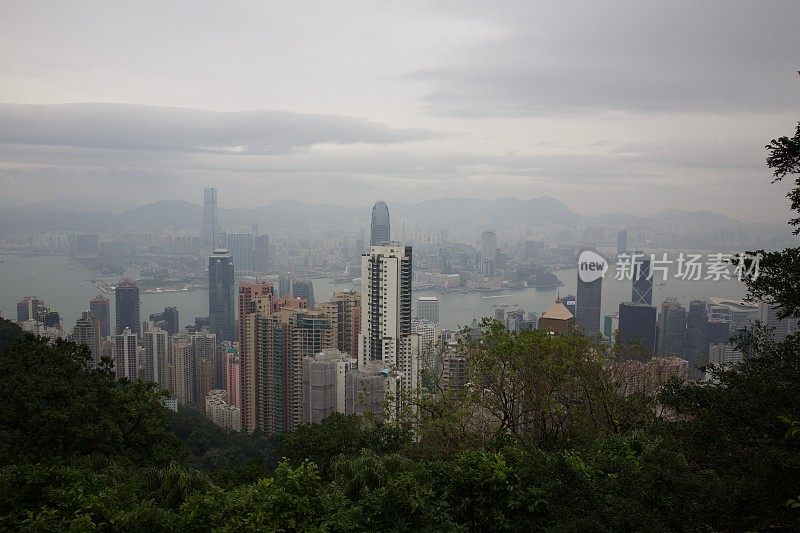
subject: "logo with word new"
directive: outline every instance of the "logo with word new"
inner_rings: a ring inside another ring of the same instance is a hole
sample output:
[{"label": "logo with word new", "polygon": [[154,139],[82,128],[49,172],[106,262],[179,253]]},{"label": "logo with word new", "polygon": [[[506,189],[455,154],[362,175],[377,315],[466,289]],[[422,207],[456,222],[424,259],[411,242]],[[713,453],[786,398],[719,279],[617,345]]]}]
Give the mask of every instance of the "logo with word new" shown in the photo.
[{"label": "logo with word new", "polygon": [[590,283],[602,278],[608,269],[608,262],[600,255],[592,251],[586,250],[581,253],[578,259],[578,273],[580,280],[586,283]]}]

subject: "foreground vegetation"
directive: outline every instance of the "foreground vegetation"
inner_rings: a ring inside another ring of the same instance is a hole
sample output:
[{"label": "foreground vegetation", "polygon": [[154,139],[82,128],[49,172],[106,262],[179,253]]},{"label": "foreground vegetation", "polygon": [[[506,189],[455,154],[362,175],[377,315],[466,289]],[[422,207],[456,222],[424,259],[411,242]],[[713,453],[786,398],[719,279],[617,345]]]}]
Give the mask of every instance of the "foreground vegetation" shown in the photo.
[{"label": "foreground vegetation", "polygon": [[[719,373],[716,387],[670,383],[658,400],[678,415],[673,422],[652,416],[652,403],[645,398],[615,398],[600,388],[603,377],[572,365],[537,369],[559,379],[538,379],[537,386],[552,385],[568,375],[581,386],[594,382],[598,391],[570,395],[568,401],[538,393],[539,403],[527,406],[530,416],[538,409],[561,414],[558,432],[550,425],[470,424],[477,409],[463,395],[422,404],[417,437],[401,425],[367,424],[355,417],[333,416],[320,425],[302,427],[279,438],[225,433],[191,410],[175,415],[162,408],[155,387],[139,382],[116,381],[109,369],[86,370],[86,348],[63,342],[52,345],[32,337],[22,337],[0,356],[0,379],[5,386],[0,415],[0,528],[19,530],[334,530],[661,530],[747,530],[800,527],[800,512],[793,503],[800,491],[800,347],[795,337],[780,345],[760,341],[758,354],[737,369]],[[530,333],[516,335],[489,328],[488,336],[512,357],[505,370],[527,368],[521,356],[533,350],[545,357],[586,341],[579,339],[553,339]],[[592,402],[606,399],[608,420],[597,422],[587,413]]]},{"label": "foreground vegetation", "polygon": [[[423,397],[408,423],[385,425],[336,414],[320,425],[302,427],[278,438],[225,433],[191,410],[174,415],[160,407],[160,394],[151,383],[117,381],[107,366],[89,371],[87,348],[63,342],[53,344],[22,334],[3,320],[0,350],[0,530],[256,531],[471,530],[600,530],[796,530],[800,528],[800,338],[796,335],[777,345],[758,329],[739,340],[749,357],[737,368],[717,371],[715,384],[697,385],[672,380],[656,396],[648,389],[625,388],[624,377],[612,370],[620,355],[579,336],[553,337],[536,332],[509,333],[488,323],[482,341],[470,341],[462,348],[469,354],[472,387]],[[792,314],[800,307],[798,263],[783,259],[797,256],[797,249],[766,256],[764,276],[749,283],[754,294]],[[772,155],[786,155],[774,162],[784,175],[800,173],[800,124],[796,137],[778,139]]]}]

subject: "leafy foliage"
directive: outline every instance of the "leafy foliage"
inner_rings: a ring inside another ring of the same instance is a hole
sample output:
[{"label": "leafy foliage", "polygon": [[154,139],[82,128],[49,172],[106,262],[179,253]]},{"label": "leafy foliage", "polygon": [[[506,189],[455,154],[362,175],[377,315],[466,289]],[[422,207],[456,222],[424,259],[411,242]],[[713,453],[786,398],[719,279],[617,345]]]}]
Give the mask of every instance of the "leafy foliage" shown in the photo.
[{"label": "leafy foliage", "polygon": [[43,339],[27,335],[15,342],[0,358],[0,382],[4,384],[4,397],[0,405],[0,457],[5,462],[27,458],[44,459],[78,457],[94,453],[125,457],[131,460],[159,464],[182,458],[183,451],[177,438],[166,429],[166,415],[160,404],[161,394],[152,383],[117,381],[107,361],[98,369],[88,368],[91,356],[87,347],[60,340],[52,344]]},{"label": "leafy foliage", "polygon": [[0,317],[0,352],[7,350],[16,339],[21,337],[23,333],[21,327],[15,323]]},{"label": "leafy foliage", "polygon": [[[800,316],[800,248],[793,247],[778,251],[768,251],[760,250],[748,253],[761,255],[758,271],[747,276],[748,295],[751,300],[767,302],[776,306],[780,317]],[[774,172],[774,181],[780,181],[788,175],[794,176],[794,188],[786,195],[790,200],[792,210],[800,213],[800,123],[798,123],[794,137],[780,137],[771,141],[766,147],[769,152],[767,164]],[[800,216],[790,220],[789,224],[795,227],[793,234],[800,234]],[[752,265],[752,261],[748,261],[747,266]]]}]

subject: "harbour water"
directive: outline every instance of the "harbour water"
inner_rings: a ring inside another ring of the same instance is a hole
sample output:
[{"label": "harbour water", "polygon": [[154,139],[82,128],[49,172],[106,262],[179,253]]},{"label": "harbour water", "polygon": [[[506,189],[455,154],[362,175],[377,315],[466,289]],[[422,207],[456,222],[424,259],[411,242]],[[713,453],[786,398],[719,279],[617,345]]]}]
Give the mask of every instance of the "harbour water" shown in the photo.
[{"label": "harbour water", "polygon": [[[61,313],[63,328],[71,330],[83,310],[88,308],[90,299],[100,292],[91,279],[115,284],[119,278],[98,276],[79,262],[65,256],[26,257],[2,254],[0,259],[0,313],[5,318],[16,319],[16,302],[26,296],[37,296]],[[539,291],[532,289],[511,290],[494,293],[442,293],[437,290],[414,291],[414,300],[420,296],[437,296],[440,302],[440,319],[444,328],[456,329],[484,316],[494,316],[495,306],[504,306],[507,311],[520,309],[541,314],[559,295],[576,294],[577,277],[576,270],[562,270],[557,273],[564,285],[553,291]],[[675,297],[686,306],[690,300],[714,296],[735,299],[745,296],[745,286],[737,280],[706,280],[694,281],[669,278],[662,287],[656,283],[653,289],[653,304],[658,306],[668,297]],[[141,293],[141,316],[144,321],[150,314],[162,311],[164,307],[173,305],[179,308],[181,327],[192,322],[195,316],[206,316],[208,312],[208,292],[204,289],[183,292]],[[613,269],[603,282],[602,297],[602,315],[617,313],[619,303],[631,300],[631,281],[613,279]],[[350,281],[322,278],[313,280],[316,302],[326,301],[335,290],[346,290],[354,288]],[[113,294],[110,294],[112,317],[113,322]]]}]

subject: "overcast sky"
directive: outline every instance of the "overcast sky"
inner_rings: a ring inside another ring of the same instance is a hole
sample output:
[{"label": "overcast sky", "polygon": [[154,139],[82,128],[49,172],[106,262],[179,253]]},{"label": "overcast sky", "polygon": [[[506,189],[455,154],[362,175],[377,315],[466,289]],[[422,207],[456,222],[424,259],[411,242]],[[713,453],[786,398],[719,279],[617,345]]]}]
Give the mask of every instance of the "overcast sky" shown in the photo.
[{"label": "overcast sky", "polygon": [[223,207],[258,206],[283,198],[356,206],[380,200],[411,202],[444,197],[554,197],[584,215],[624,211],[644,215],[664,208],[709,209],[749,221],[782,221],[788,218],[787,184],[770,185],[764,146],[772,137],[791,134],[800,117],[800,5],[799,1],[461,2],[262,2],[147,2],[3,0],[0,11],[0,206],[86,194],[93,198],[125,197],[138,204],[172,197],[201,203],[203,186],[217,186]]}]

